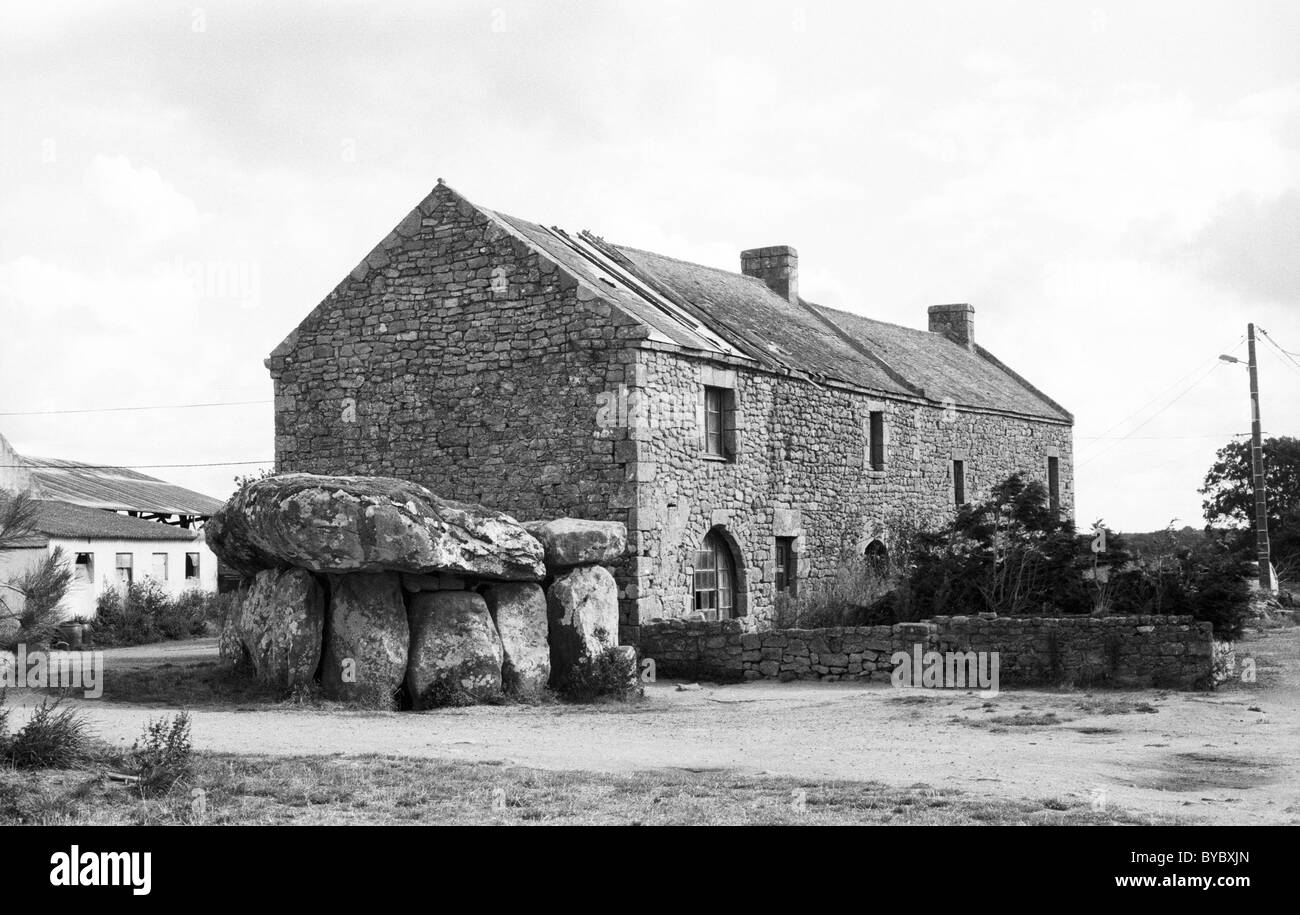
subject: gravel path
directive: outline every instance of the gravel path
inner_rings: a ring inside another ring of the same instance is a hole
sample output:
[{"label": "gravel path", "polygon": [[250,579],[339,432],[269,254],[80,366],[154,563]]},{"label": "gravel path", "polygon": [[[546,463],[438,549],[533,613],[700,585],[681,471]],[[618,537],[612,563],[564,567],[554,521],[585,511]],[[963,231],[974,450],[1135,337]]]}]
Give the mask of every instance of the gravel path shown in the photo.
[{"label": "gravel path", "polygon": [[[368,713],[257,707],[193,712],[195,747],[211,751],[284,755],[370,753],[472,760],[499,760],[541,768],[620,772],[643,769],[717,770],[823,779],[875,780],[900,787],[918,783],[1010,798],[1082,798],[1102,801],[1136,812],[1210,823],[1300,823],[1300,629],[1287,629],[1240,644],[1239,655],[1256,657],[1261,677],[1256,684],[1231,683],[1212,694],[1142,691],[1013,691],[986,702],[973,693],[893,689],[886,685],[761,682],[680,690],[671,681],[651,685],[640,705],[480,707],[421,713]],[[165,710],[99,701],[82,701],[101,738],[129,745],[147,721]],[[210,641],[110,651],[107,669],[211,660],[216,648]],[[15,728],[36,697],[15,692]]]}]

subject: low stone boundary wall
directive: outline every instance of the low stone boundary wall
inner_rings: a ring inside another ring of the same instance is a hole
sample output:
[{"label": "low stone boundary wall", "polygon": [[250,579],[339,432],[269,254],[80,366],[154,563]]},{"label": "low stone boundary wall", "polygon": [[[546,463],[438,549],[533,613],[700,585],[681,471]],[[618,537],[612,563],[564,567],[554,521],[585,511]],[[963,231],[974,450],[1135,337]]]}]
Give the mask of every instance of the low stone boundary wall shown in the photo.
[{"label": "low stone boundary wall", "polygon": [[641,626],[639,649],[642,658],[653,658],[657,675],[734,681],[743,679],[888,680],[895,668],[894,654],[901,651],[912,657],[929,652],[997,652],[1001,686],[1067,683],[1124,686],[1159,686],[1189,690],[1213,686],[1214,646],[1211,624],[1185,616],[1037,617],[991,618],[954,616],[892,625],[756,631],[746,618],[718,621],[659,620]]}]

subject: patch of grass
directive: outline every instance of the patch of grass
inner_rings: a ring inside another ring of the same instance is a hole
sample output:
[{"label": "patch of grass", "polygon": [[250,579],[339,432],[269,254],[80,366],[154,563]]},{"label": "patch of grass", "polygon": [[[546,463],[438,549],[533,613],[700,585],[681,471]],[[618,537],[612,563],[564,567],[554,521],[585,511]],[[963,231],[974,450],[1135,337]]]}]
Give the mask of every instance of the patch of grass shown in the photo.
[{"label": "patch of grass", "polygon": [[1055,712],[1034,713],[1021,711],[1010,715],[993,715],[980,719],[958,719],[971,727],[986,727],[996,730],[1011,727],[1048,727],[1063,724],[1065,720],[1058,717]]},{"label": "patch of grass", "polygon": [[1142,713],[1157,713],[1159,709],[1147,701],[1137,701],[1104,697],[1096,697],[1088,696],[1076,702],[1076,708],[1089,715],[1101,715],[1105,716],[1121,714]]},{"label": "patch of grass", "polygon": [[1096,812],[1083,801],[1006,800],[923,786],[900,788],[873,783],[750,777],[723,770],[695,774],[672,770],[648,770],[630,774],[548,771],[506,765],[375,756],[283,758],[196,753],[194,773],[183,789],[147,799],[92,772],[0,772],[0,823],[91,824],[295,824],[340,825],[393,823],[609,825],[854,824],[1019,824],[1090,825],[1147,823],[1117,809]]},{"label": "patch of grass", "polygon": [[25,725],[10,738],[4,738],[3,751],[9,762],[17,769],[44,768],[72,768],[85,762],[90,756],[93,742],[88,723],[83,714],[72,708],[60,708],[60,701],[44,701],[35,710]]},{"label": "patch of grass", "polygon": [[102,701],[190,708],[196,707],[259,704],[273,704],[287,698],[283,689],[258,682],[214,660],[178,665],[167,664],[149,668],[111,669],[105,672]]}]

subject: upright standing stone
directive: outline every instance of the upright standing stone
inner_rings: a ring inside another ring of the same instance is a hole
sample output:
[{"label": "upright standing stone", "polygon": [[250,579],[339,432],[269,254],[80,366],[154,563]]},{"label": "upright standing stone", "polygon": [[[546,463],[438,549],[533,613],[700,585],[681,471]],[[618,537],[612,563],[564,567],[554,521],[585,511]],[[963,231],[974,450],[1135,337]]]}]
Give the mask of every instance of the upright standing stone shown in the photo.
[{"label": "upright standing stone", "polygon": [[243,644],[241,619],[244,604],[251,588],[251,582],[246,579],[241,581],[236,590],[231,594],[218,643],[219,657],[237,668],[246,666],[251,668],[252,660]]},{"label": "upright standing stone", "polygon": [[382,703],[393,696],[401,686],[406,673],[410,635],[399,575],[395,573],[356,573],[330,577],[331,589],[327,636],[321,673],[322,692],[330,699],[361,700]]},{"label": "upright standing stone", "polygon": [[288,688],[310,682],[314,677],[321,658],[325,613],[325,599],[320,585],[311,573],[301,569],[265,570],[257,574],[250,588],[237,598],[238,608],[234,626],[234,634],[251,664],[258,680]]},{"label": "upright standing stone", "polygon": [[495,583],[483,588],[483,594],[500,638],[503,650],[502,680],[505,691],[520,696],[538,695],[547,685],[551,671],[546,598],[540,586],[532,583]]},{"label": "upright standing stone", "polygon": [[595,657],[618,643],[618,589],[612,574],[602,566],[581,566],[560,574],[547,591],[550,648],[553,672],[562,680],[574,666],[589,658]]},{"label": "upright standing stone", "polygon": [[469,700],[482,702],[501,693],[503,656],[502,645],[483,597],[468,591],[417,592],[412,598],[410,608],[411,649],[406,674],[408,691],[417,709]]}]

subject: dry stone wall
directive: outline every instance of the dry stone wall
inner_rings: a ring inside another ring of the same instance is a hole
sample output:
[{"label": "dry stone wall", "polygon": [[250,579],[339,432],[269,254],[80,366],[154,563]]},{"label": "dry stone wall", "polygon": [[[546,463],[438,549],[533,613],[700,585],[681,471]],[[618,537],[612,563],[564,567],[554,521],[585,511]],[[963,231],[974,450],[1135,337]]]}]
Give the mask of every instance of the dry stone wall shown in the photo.
[{"label": "dry stone wall", "polygon": [[1187,689],[1212,687],[1215,649],[1211,624],[1180,616],[1118,616],[1098,618],[957,617],[893,625],[756,631],[750,622],[736,619],[719,621],[660,620],[641,627],[640,656],[653,659],[658,676],[730,680],[753,679],[806,680],[889,680],[895,668],[894,652],[997,652],[1001,686],[1073,683],[1124,686],[1158,686]]}]

